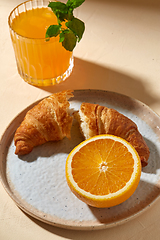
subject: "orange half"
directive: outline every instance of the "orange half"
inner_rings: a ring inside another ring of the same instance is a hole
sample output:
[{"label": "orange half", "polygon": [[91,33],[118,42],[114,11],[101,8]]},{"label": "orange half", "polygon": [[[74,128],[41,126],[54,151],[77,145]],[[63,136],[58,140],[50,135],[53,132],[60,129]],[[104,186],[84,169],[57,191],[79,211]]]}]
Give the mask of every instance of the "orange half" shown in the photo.
[{"label": "orange half", "polygon": [[141,173],[141,163],[140,158],[137,152],[133,147],[133,146],[123,139],[115,136],[105,134],[107,135],[99,135],[86,140],[74,148],[68,156],[66,163],[66,176],[67,182],[71,190],[79,199],[83,201],[87,204],[96,207],[102,208],[107,207],[111,207],[119,204],[123,202],[129,198],[134,192],[139,184]]}]

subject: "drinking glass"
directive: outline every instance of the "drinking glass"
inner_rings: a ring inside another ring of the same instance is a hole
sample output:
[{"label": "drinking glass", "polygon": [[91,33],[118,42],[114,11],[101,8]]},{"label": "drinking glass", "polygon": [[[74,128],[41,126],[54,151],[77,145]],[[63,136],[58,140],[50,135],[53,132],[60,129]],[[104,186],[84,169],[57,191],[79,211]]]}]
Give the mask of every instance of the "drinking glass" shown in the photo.
[{"label": "drinking glass", "polygon": [[[36,38],[23,36],[23,34],[18,34],[14,28],[13,30],[13,21],[19,21],[19,17],[21,17],[23,12],[25,13],[29,10],[33,10],[37,8],[47,8],[49,1],[45,0],[31,0],[23,3],[14,8],[10,14],[8,20],[11,38],[14,50],[17,67],[18,71],[20,75],[27,83],[38,86],[45,86],[54,85],[63,81],[70,76],[73,68],[74,63],[73,56],[73,52],[67,51],[62,45],[59,41],[59,37],[52,37],[48,42],[45,37],[41,38]],[[57,22],[55,23],[52,24],[57,24]],[[25,31],[25,25],[24,28]]]}]

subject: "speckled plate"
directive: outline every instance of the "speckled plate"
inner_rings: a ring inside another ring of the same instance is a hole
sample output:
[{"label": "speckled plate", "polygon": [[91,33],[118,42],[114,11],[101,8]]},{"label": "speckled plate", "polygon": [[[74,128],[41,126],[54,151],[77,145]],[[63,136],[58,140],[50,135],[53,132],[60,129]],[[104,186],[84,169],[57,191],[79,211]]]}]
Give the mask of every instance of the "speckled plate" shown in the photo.
[{"label": "speckled plate", "polygon": [[75,197],[70,190],[66,182],[65,175],[65,164],[68,153],[78,144],[83,140],[75,120],[71,132],[71,140],[65,139],[58,142],[50,142],[36,148],[29,154],[22,157],[19,157],[14,154],[15,148],[13,141],[13,136],[16,129],[19,125],[27,111],[37,103],[37,102],[26,109],[15,118],[6,130],[1,140],[0,159],[0,172],[2,184],[10,196],[20,208],[30,215],[49,224],[64,228],[75,229],[102,229],[124,223],[132,219],[149,208],[151,205],[160,195],[160,118],[146,105],[138,101],[116,93],[98,90],[76,90],[74,93],[74,98],[70,100],[71,108],[78,110],[83,101],[87,102],[96,103],[115,109],[127,116],[135,122],[149,147],[151,151],[148,166],[142,170],[141,179],[138,187],[133,195],[125,202],[117,206],[110,208],[101,209],[90,207]]}]

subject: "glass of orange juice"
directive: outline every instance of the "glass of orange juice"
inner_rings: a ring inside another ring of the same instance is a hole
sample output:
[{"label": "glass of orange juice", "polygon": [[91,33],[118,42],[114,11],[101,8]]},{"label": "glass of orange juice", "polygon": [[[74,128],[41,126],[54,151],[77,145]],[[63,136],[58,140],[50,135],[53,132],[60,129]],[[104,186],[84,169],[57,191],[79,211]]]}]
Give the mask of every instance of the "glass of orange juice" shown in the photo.
[{"label": "glass of orange juice", "polygon": [[53,37],[48,41],[46,41],[45,34],[48,27],[53,24],[57,24],[57,19],[52,10],[48,8],[49,0],[31,0],[23,3],[14,8],[10,14],[8,20],[10,31],[12,41],[16,59],[18,71],[20,75],[24,80],[30,84],[38,86],[45,86],[54,85],[63,81],[71,74],[73,67],[73,52],[66,50],[59,41],[59,37]]}]

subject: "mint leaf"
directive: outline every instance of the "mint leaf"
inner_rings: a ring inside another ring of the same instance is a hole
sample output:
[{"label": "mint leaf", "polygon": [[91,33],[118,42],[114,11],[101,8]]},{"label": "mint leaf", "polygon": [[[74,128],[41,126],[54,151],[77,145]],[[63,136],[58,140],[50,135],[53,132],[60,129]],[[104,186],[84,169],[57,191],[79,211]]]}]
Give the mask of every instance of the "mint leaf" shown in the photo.
[{"label": "mint leaf", "polygon": [[[66,4],[61,2],[51,2],[47,5],[52,9],[57,18],[58,25],[52,25],[47,29],[46,34],[46,39],[48,42],[50,37],[55,37],[59,34],[59,42],[61,42],[63,47],[67,50],[69,51],[73,51],[73,50],[76,45],[77,41],[79,42],[81,39],[83,35],[85,28],[85,24],[79,19],[74,17],[73,12],[73,10],[81,5],[85,0],[68,0]],[[62,25],[63,27],[62,22],[65,22],[65,26],[63,29]]]},{"label": "mint leaf", "polygon": [[50,25],[46,32],[46,33],[45,37],[47,38],[55,36],[53,37],[55,37],[60,33],[61,25]]},{"label": "mint leaf", "polygon": [[70,32],[68,33],[64,33],[64,39],[62,43],[62,45],[65,49],[69,51],[73,51],[73,50],[76,45],[77,39],[75,35],[73,34],[75,33]]},{"label": "mint leaf", "polygon": [[58,11],[66,12],[65,11],[67,12],[68,10],[68,8],[65,3],[57,2],[51,2],[48,4],[48,8],[49,6],[51,8],[53,12]]},{"label": "mint leaf", "polygon": [[80,20],[76,18],[74,18],[70,21],[66,22],[66,24],[65,24],[78,38],[78,42],[80,41],[83,35],[85,28],[84,22],[83,22]]},{"label": "mint leaf", "polygon": [[48,6],[49,7],[50,7],[60,21],[64,21],[66,18],[68,14],[68,6],[67,8],[66,4],[59,2],[50,2]]},{"label": "mint leaf", "polygon": [[65,38],[65,34],[69,33],[71,31],[69,29],[65,29],[61,31],[63,32],[60,33],[60,37],[59,42],[63,42]]},{"label": "mint leaf", "polygon": [[80,6],[85,0],[68,0],[66,4],[66,6],[68,6],[70,8],[74,9]]},{"label": "mint leaf", "polygon": [[62,33],[61,31],[60,36],[59,42],[63,42],[65,38],[65,35],[63,31]]}]

